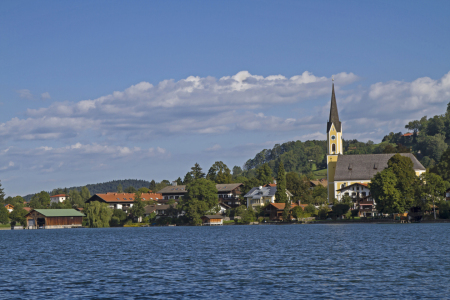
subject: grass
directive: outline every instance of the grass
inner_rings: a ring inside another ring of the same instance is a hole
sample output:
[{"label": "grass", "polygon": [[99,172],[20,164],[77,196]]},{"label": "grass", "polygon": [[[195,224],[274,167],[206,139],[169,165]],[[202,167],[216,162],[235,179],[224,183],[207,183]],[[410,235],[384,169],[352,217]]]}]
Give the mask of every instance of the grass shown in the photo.
[{"label": "grass", "polygon": [[234,220],[231,220],[227,221],[223,221],[223,224],[233,224],[236,222]]},{"label": "grass", "polygon": [[327,177],[327,170],[326,168],[324,169],[314,170],[313,173],[317,178],[322,178]]},{"label": "grass", "polygon": [[9,224],[0,224],[0,228],[9,228],[12,226]]}]

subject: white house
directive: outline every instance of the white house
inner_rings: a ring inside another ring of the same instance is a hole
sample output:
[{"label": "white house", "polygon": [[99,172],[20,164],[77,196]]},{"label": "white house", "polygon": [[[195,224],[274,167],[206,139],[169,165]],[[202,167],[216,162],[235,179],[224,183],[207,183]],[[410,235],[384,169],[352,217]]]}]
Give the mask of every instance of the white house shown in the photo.
[{"label": "white house", "polygon": [[68,196],[68,195],[63,194],[60,194],[56,195],[50,196],[51,203],[60,203],[66,200]]},{"label": "white house", "polygon": [[[244,198],[247,202],[247,208],[249,207],[253,207],[263,206],[267,203],[274,203],[275,201],[275,196],[277,189],[277,187],[273,185],[268,185],[270,186],[265,186],[255,187],[250,190],[244,197]],[[291,196],[293,196],[287,189],[286,191],[286,193],[289,201]]]}]

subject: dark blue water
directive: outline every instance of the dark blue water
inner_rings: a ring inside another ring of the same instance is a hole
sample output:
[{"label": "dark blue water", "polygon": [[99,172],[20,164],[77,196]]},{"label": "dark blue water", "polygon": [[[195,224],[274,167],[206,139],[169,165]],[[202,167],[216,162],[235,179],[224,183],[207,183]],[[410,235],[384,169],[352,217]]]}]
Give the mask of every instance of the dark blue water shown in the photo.
[{"label": "dark blue water", "polygon": [[263,298],[273,299],[316,298],[450,298],[450,224],[398,224],[388,225],[366,224],[344,225],[237,226],[211,227],[178,227],[0,231],[0,299],[95,299],[104,298],[127,299],[152,298],[169,299],[192,298],[250,299]]}]

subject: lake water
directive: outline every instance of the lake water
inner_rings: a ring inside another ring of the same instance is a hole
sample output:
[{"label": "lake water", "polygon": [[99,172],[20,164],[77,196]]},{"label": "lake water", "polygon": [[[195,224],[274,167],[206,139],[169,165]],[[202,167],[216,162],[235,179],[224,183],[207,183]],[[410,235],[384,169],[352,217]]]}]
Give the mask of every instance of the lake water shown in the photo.
[{"label": "lake water", "polygon": [[450,224],[326,224],[320,225],[193,227],[124,228],[0,231],[0,299],[129,299],[152,298],[166,299],[197,298],[244,299],[372,298],[450,298]]}]

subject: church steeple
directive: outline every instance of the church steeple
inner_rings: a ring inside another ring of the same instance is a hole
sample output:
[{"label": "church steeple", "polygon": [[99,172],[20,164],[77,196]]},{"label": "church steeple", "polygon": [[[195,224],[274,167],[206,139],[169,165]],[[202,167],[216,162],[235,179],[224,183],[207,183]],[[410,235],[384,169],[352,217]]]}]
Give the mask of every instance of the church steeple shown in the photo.
[{"label": "church steeple", "polygon": [[339,118],[336,100],[334,86],[334,81],[332,84],[332,89],[331,102],[329,119],[327,123],[327,131],[328,133],[331,127],[331,124],[334,124],[335,127],[337,132],[341,132],[341,121],[340,123]]}]

